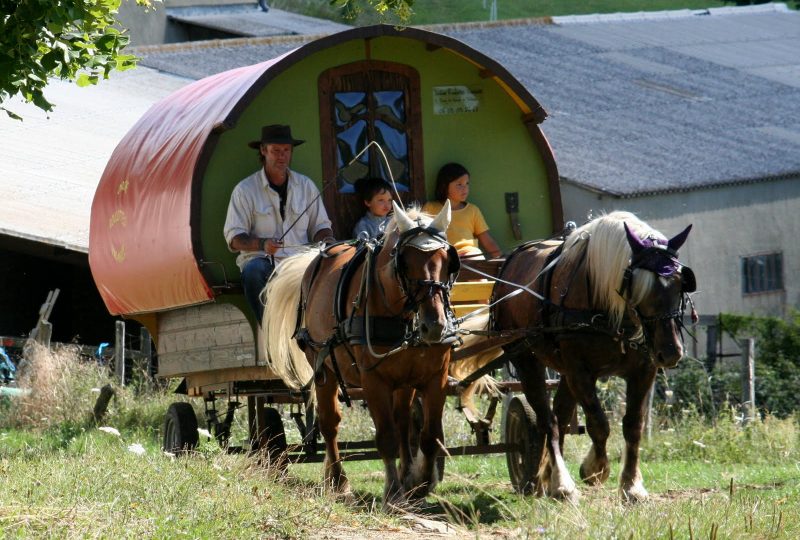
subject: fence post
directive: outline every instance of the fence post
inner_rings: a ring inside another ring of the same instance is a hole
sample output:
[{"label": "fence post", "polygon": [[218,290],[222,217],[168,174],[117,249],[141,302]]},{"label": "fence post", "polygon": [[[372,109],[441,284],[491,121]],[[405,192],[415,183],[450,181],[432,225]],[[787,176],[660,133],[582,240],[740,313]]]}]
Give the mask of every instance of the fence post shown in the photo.
[{"label": "fence post", "polygon": [[717,349],[718,329],[717,325],[708,325],[706,329],[706,371],[710,374],[714,369],[717,358]]},{"label": "fence post", "polygon": [[35,341],[42,345],[48,349],[50,349],[51,344],[51,340],[53,325],[48,321],[44,320],[39,322],[37,326],[38,332],[37,330]]},{"label": "fence post", "polygon": [[747,424],[755,418],[756,405],[755,400],[754,375],[755,361],[755,340],[752,338],[747,338],[742,340],[741,344],[742,348],[742,404],[743,424]]},{"label": "fence post", "polygon": [[152,361],[152,353],[151,336],[148,329],[143,326],[140,329],[140,357],[138,367],[138,369],[142,371],[146,377],[150,377],[150,369]]},{"label": "fence post", "polygon": [[115,338],[115,349],[114,353],[115,361],[115,374],[120,382],[120,386],[125,386],[125,322],[119,319],[115,324],[116,335]]}]

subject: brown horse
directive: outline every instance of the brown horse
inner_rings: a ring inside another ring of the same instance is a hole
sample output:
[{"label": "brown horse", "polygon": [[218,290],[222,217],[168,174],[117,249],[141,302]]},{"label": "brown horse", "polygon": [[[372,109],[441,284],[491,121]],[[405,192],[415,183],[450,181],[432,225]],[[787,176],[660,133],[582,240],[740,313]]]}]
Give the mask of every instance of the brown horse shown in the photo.
[{"label": "brown horse", "polygon": [[[385,467],[384,507],[401,504],[409,497],[424,497],[433,487],[438,478],[435,459],[443,440],[442,419],[451,346],[454,337],[453,318],[449,303],[449,292],[458,270],[458,255],[443,236],[451,218],[449,204],[433,219],[420,215],[412,218],[395,204],[394,218],[382,243],[367,243],[360,251],[348,243],[331,247],[318,256],[304,255],[282,262],[268,285],[264,324],[271,367],[290,387],[299,388],[314,380],[319,426],[327,447],[324,470],[325,484],[339,493],[349,493],[349,484],[342,466],[337,441],[338,428],[341,418],[339,395],[347,396],[347,388],[361,388],[376,429],[376,445]],[[416,392],[421,393],[424,415],[417,456],[412,456],[409,438],[410,408]],[[296,332],[298,304],[302,304],[300,329]],[[288,341],[295,334],[303,355]],[[396,463],[399,452],[399,471]]]},{"label": "brown horse", "polygon": [[[511,254],[501,272],[492,299],[498,302],[494,313],[497,329],[520,332],[521,339],[505,348],[516,369],[526,397],[536,414],[536,422],[544,455],[533,458],[542,465],[524,488],[555,497],[576,500],[580,495],[560,456],[564,435],[578,401],[583,408],[592,447],[580,467],[580,477],[593,485],[607,480],[610,470],[606,447],[610,427],[596,392],[597,378],[616,374],[626,380],[626,412],[622,421],[626,447],[620,479],[621,496],[627,501],[639,501],[648,498],[639,467],[639,448],[646,397],[651,388],[658,368],[675,367],[684,353],[680,327],[688,293],[695,290],[694,272],[678,262],[677,251],[687,238],[691,226],[669,240],[628,212],[615,212],[596,219],[571,233],[564,242],[547,241],[526,245]],[[562,377],[551,408],[545,386],[545,366],[559,371]]]}]

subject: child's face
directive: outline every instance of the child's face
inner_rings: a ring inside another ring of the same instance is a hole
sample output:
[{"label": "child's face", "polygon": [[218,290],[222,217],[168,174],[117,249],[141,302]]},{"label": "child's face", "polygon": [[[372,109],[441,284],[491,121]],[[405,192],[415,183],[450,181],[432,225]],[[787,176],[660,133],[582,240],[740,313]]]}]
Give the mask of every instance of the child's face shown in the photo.
[{"label": "child's face", "polygon": [[370,213],[376,216],[383,217],[387,215],[392,210],[392,196],[390,192],[385,190],[375,194],[369,201],[365,201],[364,203],[367,207]]},{"label": "child's face", "polygon": [[466,203],[469,193],[469,184],[470,180],[469,175],[463,175],[448,184],[447,198],[456,203]]}]

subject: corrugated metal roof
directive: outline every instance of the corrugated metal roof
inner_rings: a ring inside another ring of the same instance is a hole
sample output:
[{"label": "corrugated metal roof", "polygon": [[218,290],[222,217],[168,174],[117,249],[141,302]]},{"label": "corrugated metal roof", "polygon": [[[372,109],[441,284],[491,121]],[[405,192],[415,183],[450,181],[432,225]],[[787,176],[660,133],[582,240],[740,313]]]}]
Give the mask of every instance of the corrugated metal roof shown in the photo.
[{"label": "corrugated metal roof", "polygon": [[124,134],[153,103],[187,83],[186,79],[144,68],[118,74],[97,86],[82,88],[64,81],[52,81],[45,94],[57,106],[49,118],[38,108],[17,101],[4,105],[24,117],[23,121],[13,120],[0,113],[0,234],[41,242],[84,253],[88,251],[90,209],[96,186],[112,152]]},{"label": "corrugated metal roof", "polygon": [[[800,34],[800,13],[731,8],[700,15],[685,11],[664,16],[643,16],[636,20],[615,20],[607,16],[554,20],[562,24],[543,25],[541,20],[475,28],[465,24],[445,31],[501,63],[532,92],[552,116],[542,125],[555,151],[562,177],[585,187],[622,196],[636,196],[654,192],[703,188],[733,182],[785,177],[800,172]],[[317,36],[299,38],[242,39],[140,49],[145,65],[165,72],[142,68],[116,75],[96,87],[82,88],[55,80],[46,93],[58,107],[49,120],[35,107],[12,103],[8,106],[24,115],[24,123],[0,116],[0,233],[36,240],[86,253],[88,246],[89,211],[95,188],[114,146],[150,105],[193,79],[276,57]]]},{"label": "corrugated metal roof", "polygon": [[271,36],[291,34],[307,34],[332,33],[347,30],[350,26],[332,21],[316,18],[272,8],[265,12],[260,9],[257,4],[240,4],[221,6],[199,6],[179,8],[167,8],[168,18],[182,23],[221,31],[235,35],[248,36]]},{"label": "corrugated metal roof", "polygon": [[679,17],[616,21],[598,17],[595,21],[558,25],[458,31],[451,34],[504,63],[537,97],[552,117],[542,126],[555,151],[561,177],[593,190],[625,196],[707,187],[733,182],[800,174],[800,53],[800,13],[771,8],[767,9],[728,9],[702,16],[686,11]]}]

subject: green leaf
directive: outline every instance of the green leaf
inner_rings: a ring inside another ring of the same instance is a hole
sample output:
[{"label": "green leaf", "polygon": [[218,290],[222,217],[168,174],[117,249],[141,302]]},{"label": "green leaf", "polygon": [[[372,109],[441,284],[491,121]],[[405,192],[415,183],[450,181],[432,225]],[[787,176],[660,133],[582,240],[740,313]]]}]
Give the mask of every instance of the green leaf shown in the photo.
[{"label": "green leaf", "polygon": [[80,87],[84,87],[97,84],[98,80],[98,76],[81,73],[76,80],[76,84]]}]

